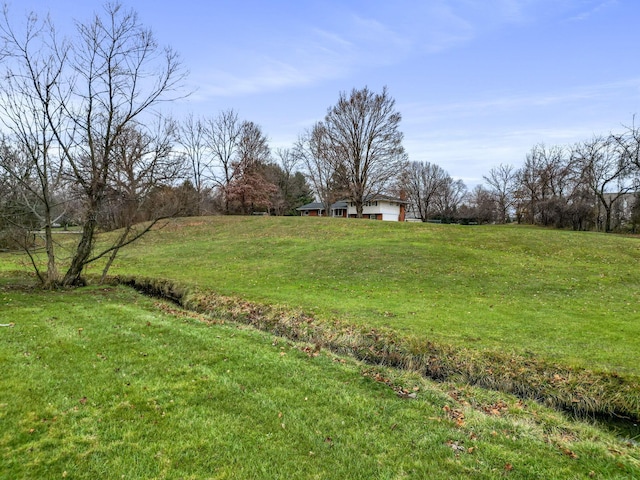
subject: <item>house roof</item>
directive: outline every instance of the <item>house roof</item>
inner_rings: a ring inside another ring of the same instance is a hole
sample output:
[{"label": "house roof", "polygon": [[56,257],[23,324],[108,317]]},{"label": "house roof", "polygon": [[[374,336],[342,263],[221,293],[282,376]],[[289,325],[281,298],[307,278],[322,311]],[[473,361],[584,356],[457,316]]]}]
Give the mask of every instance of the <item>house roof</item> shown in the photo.
[{"label": "house roof", "polygon": [[[380,200],[398,203],[407,204],[408,202],[399,198],[394,197],[386,195],[379,194],[377,195],[373,195],[365,198],[364,201],[367,202]],[[297,211],[324,210],[324,204],[320,202],[312,202],[305,205],[296,208]],[[330,207],[331,210],[340,209],[347,209],[349,204],[349,200],[341,200],[332,204]]]},{"label": "house roof", "polygon": [[318,202],[312,202],[310,203],[296,208],[297,211],[312,210],[324,210],[324,206],[322,203]]},{"label": "house roof", "polygon": [[364,202],[368,201],[385,200],[391,202],[407,204],[409,202],[400,198],[382,194],[377,194],[366,198]]}]

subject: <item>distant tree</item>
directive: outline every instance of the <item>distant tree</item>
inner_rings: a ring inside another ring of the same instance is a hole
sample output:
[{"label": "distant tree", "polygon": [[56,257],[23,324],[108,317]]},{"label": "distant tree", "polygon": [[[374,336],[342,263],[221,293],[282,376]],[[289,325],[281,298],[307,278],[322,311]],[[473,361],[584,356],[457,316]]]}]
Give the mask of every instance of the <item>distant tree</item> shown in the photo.
[{"label": "distant tree", "polygon": [[627,155],[622,155],[615,142],[609,137],[595,137],[589,141],[576,145],[573,151],[573,157],[580,170],[582,180],[590,189],[598,200],[599,210],[604,212],[604,218],[599,214],[598,219],[598,227],[606,232],[611,232],[613,228],[612,220],[616,203],[628,193],[636,190],[637,185],[632,174],[632,163]]},{"label": "distant tree", "polygon": [[416,216],[425,222],[436,213],[436,207],[438,198],[444,191],[446,183],[450,177],[447,172],[438,165],[427,162],[417,162],[409,162],[403,174],[402,187],[406,193],[409,206],[414,212]]},{"label": "distant tree", "polygon": [[479,224],[494,223],[496,218],[496,206],[491,192],[481,185],[478,185],[465,197],[465,206],[462,210],[461,215],[465,220],[477,222]]},{"label": "distant tree", "polygon": [[[169,184],[156,186],[145,198],[141,209],[146,218],[167,217],[176,215],[185,216],[199,216],[199,211],[201,198],[196,189],[189,180],[185,180],[181,184],[177,185]],[[207,192],[205,189],[205,198],[208,198]]]},{"label": "distant tree", "polygon": [[436,199],[436,208],[437,216],[445,223],[450,223],[456,221],[458,216],[458,211],[463,202],[467,192],[466,186],[462,180],[454,180],[448,175],[440,192]]},{"label": "distant tree", "polygon": [[266,166],[265,174],[270,183],[276,186],[277,190],[272,197],[271,202],[272,212],[276,215],[295,215],[295,208],[307,203],[313,201],[313,196],[310,188],[303,174],[294,170],[298,162],[293,150],[280,148],[275,151],[275,156],[279,163],[271,163]]},{"label": "distant tree", "polygon": [[202,207],[207,181],[207,175],[211,167],[210,163],[211,159],[207,145],[207,132],[204,120],[196,118],[191,114],[179,125],[178,137],[178,141],[184,150],[191,184],[196,190],[198,197],[196,215],[202,214]]},{"label": "distant tree", "polygon": [[395,110],[395,101],[384,87],[382,93],[377,94],[366,88],[359,90],[353,89],[348,97],[344,92],[340,94],[337,104],[329,108],[324,120],[313,129],[321,132],[321,153],[333,168],[333,172],[341,176],[342,183],[348,186],[349,199],[355,204],[357,217],[362,218],[365,199],[389,188],[393,180],[402,172],[407,159],[402,143],[403,135],[399,128],[401,114]]},{"label": "distant tree", "polygon": [[259,126],[252,122],[246,121],[242,124],[237,146],[237,160],[232,164],[233,172],[232,178],[226,189],[227,203],[234,202],[238,205],[241,213],[248,214],[253,213],[257,207],[267,210],[271,207],[270,197],[278,190],[276,186],[268,180],[265,174],[266,167],[270,161],[270,150],[267,139]]},{"label": "distant tree", "polygon": [[284,212],[285,215],[296,215],[296,208],[311,202],[314,200],[313,194],[309,184],[304,174],[299,171],[297,171],[289,178],[287,190],[288,194],[287,199],[286,209]]},{"label": "distant tree", "polygon": [[329,151],[330,147],[324,126],[320,123],[316,123],[311,129],[307,130],[299,136],[293,148],[293,155],[297,162],[303,166],[305,173],[311,184],[314,192],[317,197],[324,206],[325,212],[329,213],[331,204],[335,202],[339,197],[345,194],[342,189],[338,187],[339,183],[335,172],[335,168],[329,158]]},{"label": "distant tree", "polygon": [[279,148],[275,150],[275,157],[278,162],[278,166],[282,174],[271,180],[279,189],[277,202],[272,202],[273,207],[277,205],[275,209],[280,216],[285,212],[290,213],[292,207],[290,187],[291,187],[291,181],[298,160],[291,149]]},{"label": "distant tree", "polygon": [[206,130],[207,138],[206,143],[211,155],[210,174],[213,183],[222,194],[224,205],[224,212],[229,215],[230,209],[229,189],[237,174],[236,167],[242,164],[242,159],[238,159],[241,138],[245,124],[239,120],[237,113],[233,109],[220,112],[217,117],[210,119],[206,121]]},{"label": "distant tree", "polygon": [[620,133],[614,133],[610,134],[609,139],[616,151],[619,158],[633,167],[633,175],[640,175],[640,127],[636,126],[634,116],[632,124],[624,127],[624,130]]},{"label": "distant tree", "polygon": [[507,223],[509,216],[509,212],[514,203],[514,196],[516,177],[515,168],[511,165],[502,164],[491,169],[488,175],[483,177],[487,183],[496,203],[499,214],[498,223]]},{"label": "distant tree", "polygon": [[531,224],[552,225],[559,227],[566,226],[573,190],[579,188],[580,182],[580,175],[576,174],[575,165],[571,155],[567,155],[566,147],[558,146],[548,147],[543,144],[538,144],[533,147],[527,156],[523,167],[516,172],[516,187],[515,191],[516,205],[516,215],[519,221],[524,221]]}]

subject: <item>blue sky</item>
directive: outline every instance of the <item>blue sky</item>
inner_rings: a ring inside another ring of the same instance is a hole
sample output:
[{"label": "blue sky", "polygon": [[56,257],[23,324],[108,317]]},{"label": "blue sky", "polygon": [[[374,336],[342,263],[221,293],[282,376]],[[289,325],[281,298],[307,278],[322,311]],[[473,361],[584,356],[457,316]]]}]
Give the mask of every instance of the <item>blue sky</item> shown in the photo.
[{"label": "blue sky", "polygon": [[[242,118],[261,124],[273,147],[289,147],[303,130],[324,117],[327,109],[337,101],[340,92],[366,86],[377,91],[386,85],[403,117],[402,127],[410,160],[434,162],[473,188],[492,167],[502,163],[519,166],[534,143],[569,144],[620,128],[640,112],[640,56],[637,30],[640,22],[640,2],[636,0],[461,0],[247,1],[243,0],[197,1],[131,0],[122,4],[138,11],[141,21],[154,31],[160,43],[177,49],[190,73],[188,81],[192,96],[171,106],[171,113],[180,119],[190,112],[198,116],[214,116],[223,109],[234,108]],[[10,7],[13,18],[27,11],[50,12],[57,25],[69,24],[71,18],[85,20],[104,3],[91,0],[14,0]]]}]

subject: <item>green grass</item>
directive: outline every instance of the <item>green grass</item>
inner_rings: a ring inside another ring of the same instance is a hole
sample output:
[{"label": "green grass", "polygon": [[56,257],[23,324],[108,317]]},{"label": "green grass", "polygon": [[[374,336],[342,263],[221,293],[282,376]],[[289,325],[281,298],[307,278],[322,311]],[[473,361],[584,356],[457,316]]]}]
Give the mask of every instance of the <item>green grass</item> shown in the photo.
[{"label": "green grass", "polygon": [[387,326],[401,332],[459,346],[502,351],[544,358],[567,364],[637,375],[640,371],[636,357],[640,347],[640,240],[636,238],[511,226],[468,227],[444,225],[403,224],[332,219],[215,217],[176,221],[123,252],[112,273],[167,278],[190,286],[260,302],[298,307],[315,316],[374,326]]},{"label": "green grass", "polygon": [[[334,336],[325,325],[357,325],[364,329],[387,327],[402,339],[393,349],[404,359],[396,365],[412,363],[412,351],[420,350],[423,373],[438,378],[464,378],[473,383],[540,399],[581,414],[609,413],[640,418],[640,369],[635,359],[640,348],[639,271],[640,243],[638,238],[513,226],[466,227],[450,225],[405,224],[318,218],[292,218],[203,217],[171,221],[122,253],[112,272],[140,278],[164,279],[207,298],[226,294],[242,301],[300,311],[324,324],[322,337]],[[23,256],[1,255],[0,270],[16,269]],[[61,234],[58,255],[63,258],[71,236]],[[100,273],[101,264],[95,264],[89,273]],[[374,345],[375,350],[384,353],[386,346]],[[438,356],[434,368],[430,355]]]},{"label": "green grass", "polygon": [[[640,478],[640,458],[637,448],[597,428],[565,419],[562,415],[506,395],[446,383],[437,384],[407,373],[371,367],[233,324],[198,316],[141,296],[124,287],[91,287],[67,291],[44,292],[11,286],[25,281],[5,273],[0,276],[0,323],[14,322],[14,327],[0,327],[0,478],[408,478]],[[416,399],[400,398],[396,391],[403,388]]]}]

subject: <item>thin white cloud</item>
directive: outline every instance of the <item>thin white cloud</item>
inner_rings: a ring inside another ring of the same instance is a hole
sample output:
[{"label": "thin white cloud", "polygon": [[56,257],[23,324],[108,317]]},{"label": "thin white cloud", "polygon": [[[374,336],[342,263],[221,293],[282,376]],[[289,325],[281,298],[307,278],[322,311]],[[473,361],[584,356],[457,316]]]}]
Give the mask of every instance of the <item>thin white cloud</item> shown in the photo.
[{"label": "thin white cloud", "polygon": [[201,97],[233,96],[258,93],[286,88],[306,86],[344,77],[360,69],[393,65],[409,57],[413,52],[436,53],[473,40],[484,30],[494,25],[523,20],[526,15],[526,7],[532,2],[519,0],[491,0],[481,3],[470,0],[439,0],[421,3],[407,0],[399,0],[398,3],[378,5],[379,9],[368,9],[366,16],[359,12],[341,13],[338,20],[324,21],[283,32],[276,32],[274,37],[252,47],[252,51],[223,52],[229,59],[216,62],[217,68],[193,74]]},{"label": "thin white cloud", "polygon": [[408,103],[398,106],[404,113],[405,122],[412,123],[421,123],[428,120],[440,120],[444,117],[477,117],[494,114],[498,111],[511,111],[526,112],[526,108],[547,107],[586,101],[600,101],[605,100],[609,97],[623,94],[628,96],[631,90],[631,96],[640,97],[640,78],[633,78],[620,81],[600,84],[579,86],[569,90],[553,92],[538,92],[518,95],[514,94],[464,102],[438,103]]},{"label": "thin white cloud", "polygon": [[348,24],[339,31],[334,31],[324,28],[311,28],[306,31],[306,35],[300,38],[285,39],[278,42],[267,42],[259,49],[269,54],[259,55],[253,53],[249,55],[244,51],[236,52],[234,60],[227,63],[219,62],[218,67],[196,74],[195,82],[200,86],[198,94],[202,99],[214,96],[233,96],[258,93],[280,89],[304,86],[342,77],[360,68],[383,66],[396,62],[407,53],[410,46],[409,41],[379,21],[354,15],[348,20]]},{"label": "thin white cloud", "polygon": [[589,9],[581,11],[577,14],[572,17],[568,20],[577,22],[586,20],[590,18],[604,10],[608,8],[618,4],[618,0],[607,0],[605,1],[600,1],[590,7]]}]

